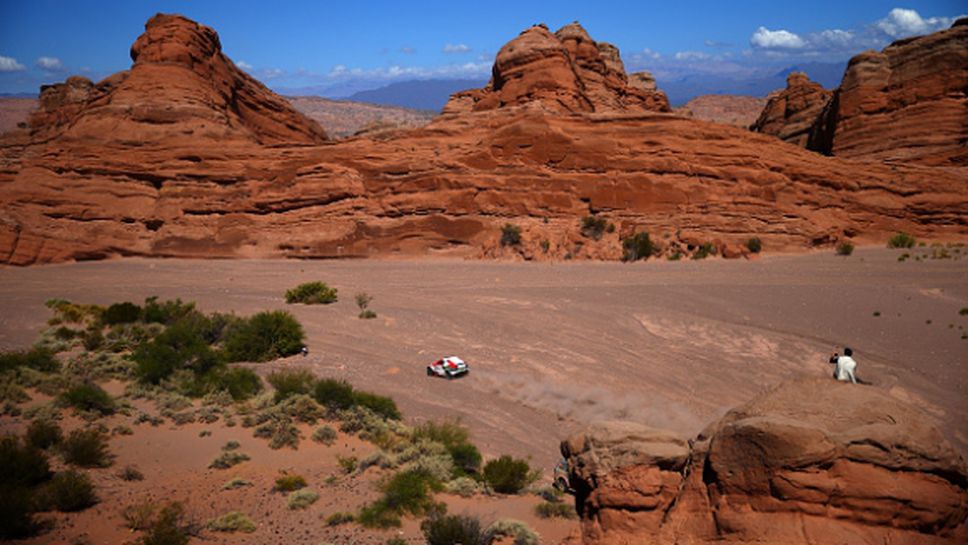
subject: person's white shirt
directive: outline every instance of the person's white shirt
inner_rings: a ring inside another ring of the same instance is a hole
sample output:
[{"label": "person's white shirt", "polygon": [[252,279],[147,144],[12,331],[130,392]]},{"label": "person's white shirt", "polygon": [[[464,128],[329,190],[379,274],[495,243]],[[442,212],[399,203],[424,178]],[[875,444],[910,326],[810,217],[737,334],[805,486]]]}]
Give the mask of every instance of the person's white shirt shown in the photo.
[{"label": "person's white shirt", "polygon": [[841,356],[837,358],[835,373],[838,381],[848,381],[856,384],[855,371],[857,363],[849,356]]}]

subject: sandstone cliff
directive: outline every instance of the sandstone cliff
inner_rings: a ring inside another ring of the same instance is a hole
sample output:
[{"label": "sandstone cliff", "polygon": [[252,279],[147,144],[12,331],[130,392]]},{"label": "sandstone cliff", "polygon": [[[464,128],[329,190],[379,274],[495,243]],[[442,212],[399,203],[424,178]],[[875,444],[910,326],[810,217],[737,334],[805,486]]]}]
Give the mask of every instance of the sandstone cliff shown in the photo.
[{"label": "sandstone cliff", "polygon": [[773,135],[785,141],[802,147],[806,147],[811,131],[831,97],[833,93],[823,88],[820,84],[813,82],[803,73],[794,72],[788,75],[786,89],[771,96],[757,119],[750,128],[754,131]]},{"label": "sandstone cliff", "polygon": [[[120,256],[336,258],[424,254],[525,259],[620,259],[622,237],[646,230],[664,254],[690,253],[708,242],[725,256],[743,256],[746,239],[760,237],[765,251],[804,249],[845,239],[880,241],[897,231],[941,239],[968,236],[968,197],[965,172],[916,166],[864,164],[818,155],[748,131],[654,111],[646,98],[658,96],[647,76],[635,76],[629,84],[616,52],[570,24],[557,36],[540,27],[530,29],[503,48],[494,65],[495,81],[462,106],[413,131],[322,143],[322,131],[235,67],[218,51],[215,32],[180,16],[157,16],[133,48],[135,66],[96,84],[75,78],[45,91],[44,107],[30,120],[31,129],[0,140],[0,262],[18,265]],[[581,219],[594,214],[617,227],[596,240],[581,235]],[[521,244],[501,246],[501,227],[512,222],[522,229]]]},{"label": "sandstone cliff", "polygon": [[[942,166],[968,166],[968,19],[960,19],[949,29],[923,36],[896,41],[880,52],[868,51],[853,57],[849,63],[840,86],[825,101],[819,112],[816,105],[821,93],[805,84],[791,85],[766,106],[754,129],[822,153],[848,158]],[[791,111],[790,101],[800,101]]]},{"label": "sandstone cliff", "polygon": [[828,544],[963,544],[968,536],[968,472],[962,459],[920,411],[870,387],[839,383],[829,380],[811,380],[782,386],[732,411],[688,443],[674,434],[628,423],[604,423],[562,442],[562,454],[568,459],[585,545],[741,543]]},{"label": "sandstone cliff", "polygon": [[532,26],[501,48],[496,57],[491,80],[485,88],[455,94],[442,111],[446,114],[494,109],[515,105],[531,104],[553,112],[625,112],[670,111],[666,95],[658,90],[652,77],[647,73],[639,73],[630,78],[626,73],[618,49],[610,44],[593,40],[579,23],[571,23],[552,33],[543,25]]}]

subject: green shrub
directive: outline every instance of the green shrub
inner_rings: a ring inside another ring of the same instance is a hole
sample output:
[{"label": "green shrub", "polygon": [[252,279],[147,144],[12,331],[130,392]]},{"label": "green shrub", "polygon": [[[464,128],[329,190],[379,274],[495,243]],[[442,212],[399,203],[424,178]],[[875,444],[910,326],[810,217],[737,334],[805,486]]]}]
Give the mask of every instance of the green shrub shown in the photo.
[{"label": "green shrub", "polygon": [[424,514],[433,506],[433,491],[440,488],[440,484],[433,479],[427,472],[416,470],[408,470],[397,473],[383,487],[384,496],[379,500],[390,510],[401,515],[408,513],[417,516]]},{"label": "green shrub", "polygon": [[318,403],[333,411],[347,409],[353,406],[354,402],[354,391],[352,386],[347,382],[343,380],[330,378],[323,378],[316,383],[313,393],[314,397]]},{"label": "green shrub", "polygon": [[322,443],[328,446],[333,444],[337,438],[337,431],[328,425],[319,427],[315,430],[312,436],[312,439],[317,442]]},{"label": "green shrub", "polygon": [[243,367],[230,367],[222,369],[216,369],[208,375],[210,390],[215,391],[223,390],[229,394],[234,401],[241,401],[248,399],[262,391],[263,387],[261,378],[253,370]]},{"label": "green shrub", "polygon": [[307,486],[305,478],[300,475],[284,473],[277,478],[273,490],[281,492],[289,492],[301,489]]},{"label": "green shrub", "polygon": [[318,281],[301,284],[294,288],[287,290],[285,297],[287,304],[301,303],[306,304],[329,304],[338,301],[337,289],[329,287],[325,283]]},{"label": "green shrub", "polygon": [[184,506],[176,501],[163,506],[157,517],[139,541],[139,545],[188,545],[190,538],[189,526],[184,520]]},{"label": "green shrub", "polygon": [[648,259],[654,253],[655,248],[648,234],[643,232],[635,234],[622,240],[623,254],[622,260],[627,262]]},{"label": "green shrub", "polygon": [[422,522],[420,527],[426,541],[427,545],[454,545],[458,544],[477,545],[483,545],[483,534],[480,522],[476,517],[465,515],[436,515],[428,518]]},{"label": "green shrub", "polygon": [[447,447],[449,453],[453,461],[455,472],[459,476],[463,474],[476,474],[480,472],[482,461],[482,455],[475,445],[468,443],[462,443],[456,445]]},{"label": "green shrub", "polygon": [[758,237],[754,237],[747,240],[746,245],[748,250],[752,253],[759,253],[762,249],[762,242]]},{"label": "green shrub", "polygon": [[349,474],[355,471],[358,465],[358,459],[354,456],[349,457],[345,457],[339,456],[337,459],[340,466],[345,473]]},{"label": "green shrub", "polygon": [[236,450],[241,446],[239,442],[234,440],[230,440],[223,445],[222,450],[226,452]]},{"label": "green shrub", "polygon": [[481,483],[471,477],[458,477],[446,483],[445,490],[449,493],[458,495],[464,497],[471,497],[478,493],[482,492]]},{"label": "green shrub", "polygon": [[224,345],[224,350],[229,362],[244,361],[261,362],[298,353],[303,345],[304,333],[301,324],[287,311],[267,311],[258,313],[244,320],[240,320],[227,330]]},{"label": "green shrub", "polygon": [[374,319],[378,316],[377,315],[373,310],[368,309],[363,311],[357,316],[361,319]]},{"label": "green shrub", "polygon": [[362,391],[354,391],[353,396],[354,404],[368,409],[380,416],[386,419],[393,420],[399,420],[403,417],[392,398]]},{"label": "green shrub", "polygon": [[355,520],[364,527],[374,529],[388,529],[402,526],[402,522],[400,516],[387,508],[382,502],[379,501],[363,506],[355,516]]},{"label": "green shrub", "polygon": [[836,249],[836,254],[842,256],[850,256],[854,250],[854,245],[848,241],[844,241],[839,243]]},{"label": "green shrub", "polygon": [[157,296],[146,298],[143,310],[143,320],[147,323],[158,323],[166,325],[173,324],[191,313],[196,312],[194,303],[183,303],[180,299],[164,301],[159,304]]},{"label": "green shrub", "polygon": [[123,302],[110,305],[101,315],[101,320],[104,324],[109,325],[132,323],[139,320],[142,316],[142,308],[139,306],[130,302]]},{"label": "green shrub", "polygon": [[502,226],[501,233],[502,231],[500,242],[502,246],[513,246],[521,244],[521,230],[518,226],[508,223]]},{"label": "green shrub", "polygon": [[35,500],[32,490],[24,486],[16,485],[0,480],[0,540],[25,538],[35,535],[42,529],[42,525],[35,521],[33,515]]},{"label": "green shrub", "polygon": [[246,487],[253,486],[252,482],[248,480],[240,478],[234,478],[227,482],[222,486],[223,490],[232,490],[241,488]]},{"label": "green shrub", "polygon": [[506,537],[510,537],[514,539],[514,545],[539,545],[540,540],[537,534],[528,527],[527,523],[512,519],[501,519],[491,524],[484,532],[483,543],[491,544],[496,540]]},{"label": "green shrub", "polygon": [[600,240],[607,228],[609,224],[606,219],[593,216],[587,216],[582,219],[581,226],[581,236],[595,240]]},{"label": "green shrub", "polygon": [[63,341],[68,341],[73,339],[77,335],[83,335],[83,332],[77,331],[73,329],[69,328],[65,326],[62,326],[54,330],[53,336],[57,339]]},{"label": "green shrub", "polygon": [[104,415],[114,414],[116,407],[115,402],[111,396],[97,384],[90,382],[86,382],[73,387],[60,395],[60,401],[65,405],[73,408],[79,411],[94,412]]},{"label": "green shrub", "polygon": [[46,503],[61,512],[73,512],[82,510],[94,505],[98,501],[93,484],[88,476],[75,470],[68,470],[56,474],[44,488]]},{"label": "green shrub", "polygon": [[34,445],[27,443],[22,444],[19,438],[15,436],[9,435],[0,439],[0,485],[15,487],[29,487],[41,483],[50,477],[50,468],[47,456]]},{"label": "green shrub", "polygon": [[4,352],[0,353],[0,372],[24,367],[47,373],[57,372],[60,368],[60,364],[53,352],[47,349],[35,347],[27,351],[18,351]]},{"label": "green shrub", "polygon": [[556,502],[546,501],[539,504],[535,507],[535,512],[538,517],[543,518],[559,518],[572,519],[578,516],[573,506],[563,502]]},{"label": "green shrub", "polygon": [[355,295],[356,303],[360,310],[359,318],[364,319],[371,319],[376,317],[376,313],[368,309],[369,304],[373,301],[373,297],[365,292],[360,292]]},{"label": "green shrub", "polygon": [[436,442],[448,447],[459,445],[468,442],[469,438],[469,431],[456,419],[454,420],[430,421],[417,425],[411,430],[410,437],[412,442],[417,442],[421,440],[426,440]]},{"label": "green shrub", "polygon": [[968,316],[968,307],[962,307],[959,311],[959,315],[964,316]]},{"label": "green shrub", "polygon": [[55,421],[45,418],[39,418],[32,421],[28,427],[25,435],[25,439],[27,443],[39,449],[47,449],[60,443],[64,437],[61,429]]},{"label": "green shrub", "polygon": [[510,494],[516,494],[530,484],[530,468],[527,461],[513,458],[507,454],[497,459],[489,461],[483,468],[483,477],[493,490],[499,493]]},{"label": "green shrub", "polygon": [[105,337],[100,329],[89,329],[84,333],[83,340],[83,345],[86,350],[91,351],[95,351],[101,348],[105,342]]},{"label": "green shrub", "polygon": [[248,516],[238,511],[232,511],[214,519],[210,520],[207,526],[211,530],[219,532],[238,532],[251,533],[256,530],[256,526]]},{"label": "green shrub", "polygon": [[706,242],[700,245],[693,254],[692,257],[693,260],[701,260],[706,258],[711,255],[715,255],[717,251],[716,247],[712,243]]},{"label": "green shrub", "polygon": [[250,459],[250,457],[244,453],[232,451],[227,451],[221,453],[217,458],[210,463],[209,468],[218,469],[227,469]]},{"label": "green shrub", "polygon": [[300,436],[299,430],[293,424],[291,419],[287,417],[276,417],[268,421],[257,427],[253,434],[256,437],[270,439],[269,446],[272,449],[278,449],[287,446],[293,449],[297,449],[299,444]]},{"label": "green shrub", "polygon": [[316,377],[312,372],[301,369],[285,369],[271,373],[266,379],[275,389],[275,400],[278,402],[296,394],[310,395],[313,394],[317,381]]},{"label": "green shrub", "polygon": [[219,358],[204,339],[202,332],[197,328],[198,322],[190,320],[175,322],[152,341],[141,344],[131,355],[136,364],[135,375],[143,382],[153,384],[159,383],[181,369],[187,369],[201,375],[218,366]]},{"label": "green shrub", "polygon": [[304,509],[316,502],[319,497],[318,493],[310,490],[298,490],[289,495],[288,502],[287,502],[289,510],[295,510]]},{"label": "green shrub", "polygon": [[356,519],[352,513],[340,512],[335,512],[328,516],[325,520],[327,526],[335,526],[352,522]]},{"label": "green shrub", "polygon": [[125,481],[142,481],[144,477],[143,473],[134,466],[128,465],[118,472],[118,477]]},{"label": "green shrub", "polygon": [[99,430],[94,428],[73,430],[62,443],[60,448],[63,459],[66,463],[82,467],[106,467],[110,465],[111,459],[107,446],[107,437]]},{"label": "green shrub", "polygon": [[916,239],[912,236],[903,232],[899,232],[890,238],[887,244],[888,248],[896,249],[899,248],[913,248],[916,244]]},{"label": "green shrub", "polygon": [[137,503],[126,506],[121,513],[127,528],[134,531],[141,531],[148,530],[154,524],[158,512],[157,505],[150,498]]}]

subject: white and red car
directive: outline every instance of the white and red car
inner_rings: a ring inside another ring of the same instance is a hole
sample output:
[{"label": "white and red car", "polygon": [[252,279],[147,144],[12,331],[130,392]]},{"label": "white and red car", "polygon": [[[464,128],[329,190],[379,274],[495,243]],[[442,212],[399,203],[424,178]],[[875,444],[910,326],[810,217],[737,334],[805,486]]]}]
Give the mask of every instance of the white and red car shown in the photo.
[{"label": "white and red car", "polygon": [[469,367],[463,360],[455,356],[450,356],[438,360],[432,363],[427,366],[427,376],[437,376],[449,379],[452,379],[469,373]]}]

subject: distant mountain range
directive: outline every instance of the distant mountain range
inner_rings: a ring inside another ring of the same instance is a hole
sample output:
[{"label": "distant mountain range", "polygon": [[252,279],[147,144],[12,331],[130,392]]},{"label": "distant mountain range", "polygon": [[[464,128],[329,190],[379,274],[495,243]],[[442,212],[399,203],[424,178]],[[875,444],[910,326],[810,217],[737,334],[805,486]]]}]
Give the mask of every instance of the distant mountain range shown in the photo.
[{"label": "distant mountain range", "polygon": [[414,109],[440,111],[453,93],[486,85],[486,80],[457,79],[452,80],[433,79],[429,80],[417,80],[397,82],[375,89],[357,92],[346,98],[353,101],[399,106]]}]

